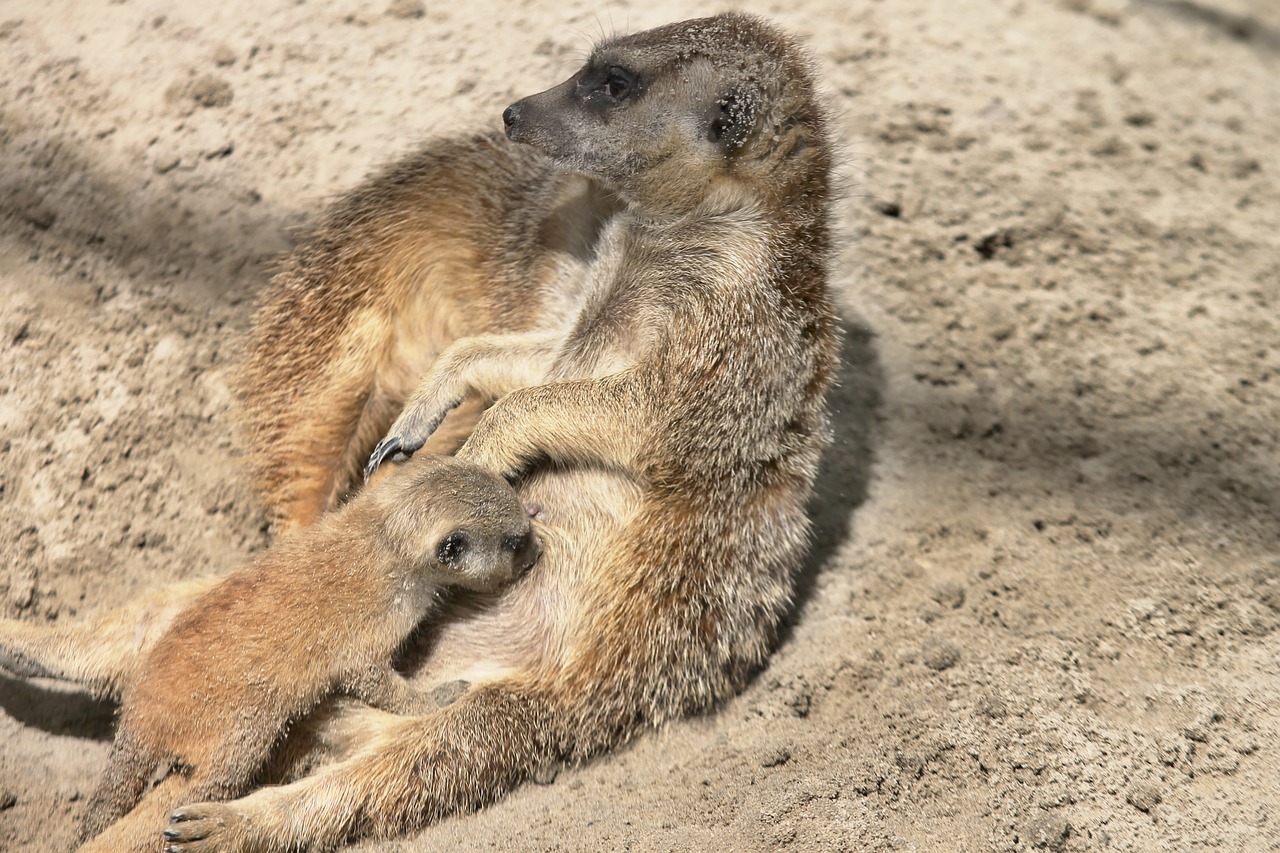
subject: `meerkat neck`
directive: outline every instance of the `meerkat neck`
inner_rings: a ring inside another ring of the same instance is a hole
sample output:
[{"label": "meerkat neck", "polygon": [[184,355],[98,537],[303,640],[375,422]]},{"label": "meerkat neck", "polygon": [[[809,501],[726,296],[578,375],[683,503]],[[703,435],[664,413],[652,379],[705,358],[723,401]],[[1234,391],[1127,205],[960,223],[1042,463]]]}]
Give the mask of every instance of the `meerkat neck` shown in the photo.
[{"label": "meerkat neck", "polygon": [[663,188],[645,186],[621,188],[618,193],[629,211],[641,224],[656,226],[706,219],[733,213],[758,211],[761,205],[752,187],[729,177],[722,177],[709,181],[683,181],[669,183]]}]

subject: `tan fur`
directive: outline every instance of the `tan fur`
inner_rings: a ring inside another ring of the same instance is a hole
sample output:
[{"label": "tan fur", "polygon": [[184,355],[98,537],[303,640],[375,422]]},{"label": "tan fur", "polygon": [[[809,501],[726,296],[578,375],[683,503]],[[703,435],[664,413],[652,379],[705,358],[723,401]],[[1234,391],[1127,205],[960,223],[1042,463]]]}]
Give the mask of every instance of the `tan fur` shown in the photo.
[{"label": "tan fur", "polygon": [[310,241],[290,256],[264,296],[241,379],[255,470],[282,531],[307,526],[358,488],[363,460],[382,436],[375,462],[456,442],[480,407],[491,403],[458,454],[516,479],[524,502],[539,504],[546,553],[538,568],[489,607],[452,606],[420,647],[414,681],[427,687],[463,681],[471,685],[456,702],[418,717],[321,713],[308,731],[333,762],[289,784],[261,789],[233,802],[184,805],[170,826],[175,851],[320,849],[357,835],[391,835],[490,802],[549,762],[582,760],[667,720],[709,708],[738,690],[769,653],[807,545],[805,506],[828,431],[825,396],[835,365],[838,333],[827,293],[830,145],[809,62],[791,39],[756,18],[730,13],[606,41],[571,81],[515,104],[507,115],[512,143],[490,136],[438,142],[374,178],[335,207]]},{"label": "tan fur", "polygon": [[512,490],[493,475],[456,459],[430,455],[417,459],[389,483],[370,491],[274,548],[256,562],[233,573],[193,601],[154,644],[125,693],[109,764],[89,805],[81,836],[91,838],[134,807],[157,768],[184,776],[186,785],[169,786],[173,806],[194,799],[223,799],[243,793],[255,779],[285,727],[336,690],[395,713],[421,713],[435,704],[410,688],[391,667],[391,657],[436,602],[442,585],[489,591],[527,569],[540,553],[528,516]]}]

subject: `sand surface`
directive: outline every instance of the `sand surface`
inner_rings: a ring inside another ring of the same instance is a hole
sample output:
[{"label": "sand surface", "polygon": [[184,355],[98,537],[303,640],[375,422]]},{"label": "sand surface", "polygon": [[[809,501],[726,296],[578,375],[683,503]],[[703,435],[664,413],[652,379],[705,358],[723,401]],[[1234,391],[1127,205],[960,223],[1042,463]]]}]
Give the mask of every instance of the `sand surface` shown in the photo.
[{"label": "sand surface", "polygon": [[[715,715],[671,726],[544,785],[528,784],[493,808],[369,850],[1204,850],[1280,849],[1280,64],[1280,8],[1271,0],[978,0],[747,4],[803,35],[819,62],[844,151],[834,286],[849,322],[836,434],[815,506],[819,537],[788,632],[767,670]],[[567,77],[601,31],[639,29],[724,8],[703,3],[417,3],[2,0],[0,21],[0,612],[25,619],[66,621],[177,578],[228,570],[267,544],[263,515],[240,468],[225,377],[270,261],[333,194],[432,135],[495,125],[505,104]],[[0,850],[65,850],[106,755],[112,710],[72,690],[0,678]]]}]

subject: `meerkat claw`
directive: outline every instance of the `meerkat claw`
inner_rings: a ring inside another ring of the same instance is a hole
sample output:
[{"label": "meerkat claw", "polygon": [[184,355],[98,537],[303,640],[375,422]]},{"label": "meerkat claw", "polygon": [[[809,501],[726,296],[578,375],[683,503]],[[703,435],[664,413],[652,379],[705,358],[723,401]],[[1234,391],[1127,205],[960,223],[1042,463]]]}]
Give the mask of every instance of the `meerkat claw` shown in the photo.
[{"label": "meerkat claw", "polygon": [[223,821],[218,819],[217,808],[210,809],[202,808],[205,804],[193,804],[179,809],[169,815],[169,824],[161,833],[166,845],[165,850],[182,851],[188,849],[186,845],[203,841],[219,829]]},{"label": "meerkat claw", "polygon": [[364,471],[364,477],[366,482],[377,472],[383,462],[390,458],[401,457],[400,462],[412,455],[413,450],[405,449],[400,438],[396,436],[391,436],[382,440],[373,451]]}]

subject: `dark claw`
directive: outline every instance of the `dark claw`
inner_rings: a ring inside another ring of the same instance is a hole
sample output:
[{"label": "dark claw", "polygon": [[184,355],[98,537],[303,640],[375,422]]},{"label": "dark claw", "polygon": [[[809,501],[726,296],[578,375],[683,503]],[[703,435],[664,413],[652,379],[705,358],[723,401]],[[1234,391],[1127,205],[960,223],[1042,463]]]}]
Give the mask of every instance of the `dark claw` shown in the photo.
[{"label": "dark claw", "polygon": [[438,707],[443,708],[453,703],[465,693],[471,684],[464,680],[456,680],[436,686],[430,693],[431,698],[435,701]]},{"label": "dark claw", "polygon": [[[193,815],[181,810],[171,813],[169,820],[171,825],[162,830],[162,836],[166,842],[175,842],[183,843],[197,841],[204,838],[208,835],[208,828],[199,824],[183,827],[176,827],[172,824],[179,824],[200,819],[199,813]],[[172,848],[178,850],[177,846]]]},{"label": "dark claw", "polygon": [[412,451],[405,452],[402,448],[402,443],[399,437],[392,436],[383,440],[374,450],[365,468],[364,475],[366,483],[387,459],[398,456],[402,459],[406,459],[410,456]]}]

